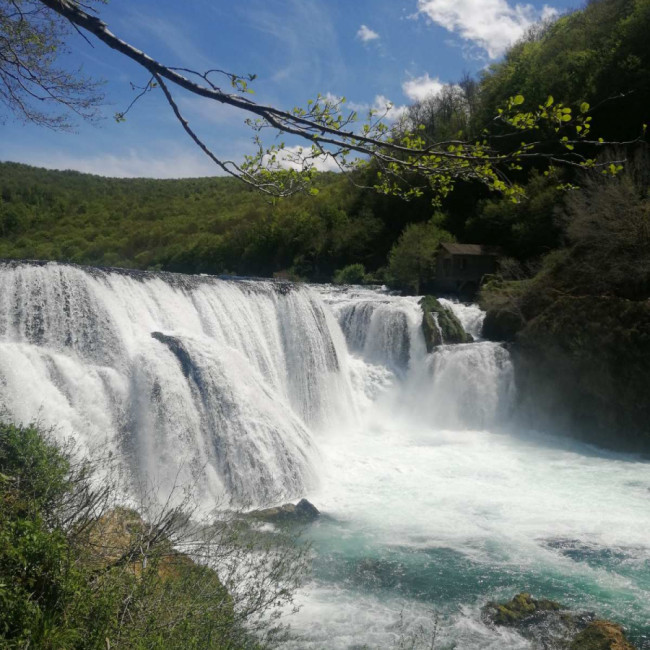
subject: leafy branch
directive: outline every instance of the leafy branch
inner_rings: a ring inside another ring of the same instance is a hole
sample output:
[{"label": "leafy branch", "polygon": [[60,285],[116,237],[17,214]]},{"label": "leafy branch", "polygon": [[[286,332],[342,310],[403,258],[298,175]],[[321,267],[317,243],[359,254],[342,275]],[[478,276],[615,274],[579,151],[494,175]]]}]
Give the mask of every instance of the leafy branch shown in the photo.
[{"label": "leafy branch", "polygon": [[[591,151],[605,145],[621,144],[588,139],[591,119],[587,103],[575,111],[549,97],[545,104],[523,112],[524,96],[511,96],[494,120],[509,134],[538,132],[541,137],[533,141],[524,141],[506,150],[496,146],[488,128],[478,139],[458,138],[430,143],[425,139],[424,124],[408,128],[403,124],[389,126],[376,111],[370,111],[366,120],[360,121],[356,112],[345,110],[345,99],[319,97],[308,102],[306,108],[297,107],[289,111],[255,102],[243,95],[250,94],[249,82],[255,79],[254,75],[238,75],[214,68],[204,72],[190,69],[166,66],[113,34],[102,20],[86,11],[74,0],[40,0],[41,3],[137,63],[151,74],[151,79],[127,109],[115,117],[120,120],[145,93],[159,86],[172,110],[188,135],[214,163],[227,173],[273,197],[287,196],[309,187],[320,160],[329,159],[343,171],[353,171],[374,163],[377,170],[376,191],[409,199],[421,195],[427,187],[439,198],[451,192],[458,181],[474,180],[516,201],[523,195],[523,189],[511,180],[511,172],[520,168],[523,161],[531,158],[545,160],[551,165],[563,165],[584,168],[601,168],[606,174],[617,173],[622,161],[598,162]],[[173,94],[175,87],[253,115],[245,122],[254,130],[255,154],[245,157],[243,164],[221,159],[194,130],[180,110]],[[284,141],[266,146],[261,136],[268,129],[279,135],[289,135],[307,143],[303,146],[288,147]],[[227,93],[212,80],[215,74],[225,76],[238,94]]]}]

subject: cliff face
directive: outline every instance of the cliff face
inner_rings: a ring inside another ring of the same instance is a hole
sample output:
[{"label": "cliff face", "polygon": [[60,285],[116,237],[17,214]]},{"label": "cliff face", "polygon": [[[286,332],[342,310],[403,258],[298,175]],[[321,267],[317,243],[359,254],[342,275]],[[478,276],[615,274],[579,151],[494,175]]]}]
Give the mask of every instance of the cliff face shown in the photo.
[{"label": "cliff face", "polygon": [[605,446],[636,451],[650,452],[650,300],[635,301],[617,297],[577,296],[563,296],[553,301],[548,301],[538,314],[517,315],[513,309],[502,308],[489,310],[484,335],[489,338],[511,340],[519,397],[519,413],[526,424],[535,428],[557,430]]},{"label": "cliff face", "polygon": [[433,296],[428,295],[421,299],[420,304],[423,313],[422,328],[428,353],[438,345],[447,344],[468,343],[473,341],[473,337],[464,330],[462,324],[450,309],[444,306]]}]

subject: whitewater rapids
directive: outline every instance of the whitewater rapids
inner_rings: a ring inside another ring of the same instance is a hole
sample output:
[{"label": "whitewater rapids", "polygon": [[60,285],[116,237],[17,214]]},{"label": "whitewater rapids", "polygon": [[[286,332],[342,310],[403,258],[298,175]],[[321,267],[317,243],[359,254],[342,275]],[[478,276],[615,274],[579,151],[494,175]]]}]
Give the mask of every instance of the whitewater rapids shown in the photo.
[{"label": "whitewater rapids", "polygon": [[437,648],[529,648],[530,644],[511,630],[492,630],[481,623],[480,608],[488,599],[508,599],[522,590],[623,622],[640,649],[650,647],[650,466],[640,458],[606,452],[548,435],[517,430],[515,375],[507,348],[480,338],[483,313],[475,306],[440,300],[454,311],[475,343],[440,347],[428,355],[420,329],[421,313],[417,299],[393,296],[379,289],[320,287],[273,282],[88,269],[70,265],[0,262],[0,413],[13,420],[55,427],[55,435],[74,438],[83,453],[107,448],[123,459],[131,485],[156,484],[163,494],[177,484],[194,484],[206,507],[229,498],[255,506],[308,496],[325,514],[308,532],[314,548],[315,579],[299,594],[300,613],[290,620],[297,637],[287,648],[337,649],[402,647],[411,640],[426,648],[435,629]]}]

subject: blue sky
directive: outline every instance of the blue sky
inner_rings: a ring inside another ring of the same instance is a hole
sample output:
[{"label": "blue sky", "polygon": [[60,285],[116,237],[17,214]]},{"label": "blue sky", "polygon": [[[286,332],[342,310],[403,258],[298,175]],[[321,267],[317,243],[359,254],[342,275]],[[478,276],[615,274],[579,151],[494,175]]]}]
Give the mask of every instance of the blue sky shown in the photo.
[{"label": "blue sky", "polygon": [[[216,67],[239,73],[256,73],[253,100],[285,107],[302,106],[319,93],[346,97],[355,110],[391,102],[398,109],[438,89],[441,83],[455,82],[466,72],[474,74],[500,57],[504,50],[534,21],[580,7],[580,0],[554,0],[519,3],[507,0],[112,0],[100,13],[112,32],[166,64],[203,69]],[[112,176],[188,177],[217,174],[213,164],[190,142],[158,91],[150,94],[137,104],[124,123],[117,124],[111,116],[126,108],[134,95],[129,83],[144,84],[149,76],[137,66],[97,41],[92,48],[76,33],[70,37],[70,64],[83,66],[85,74],[105,79],[106,104],[102,110],[106,117],[97,124],[78,124],[73,132],[59,133],[9,120],[0,125],[0,158],[56,169],[71,169]],[[183,94],[177,98],[192,126],[202,134],[221,158],[239,161],[245,153],[252,153],[251,132],[243,123],[246,116],[242,112]]]}]

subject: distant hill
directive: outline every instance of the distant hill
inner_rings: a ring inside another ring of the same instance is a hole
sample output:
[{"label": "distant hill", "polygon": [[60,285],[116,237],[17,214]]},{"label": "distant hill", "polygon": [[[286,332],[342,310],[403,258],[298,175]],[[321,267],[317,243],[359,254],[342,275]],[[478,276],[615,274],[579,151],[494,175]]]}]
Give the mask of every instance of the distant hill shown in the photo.
[{"label": "distant hill", "polygon": [[[70,171],[54,171],[8,162],[0,164],[0,257],[69,261],[84,264],[174,271],[266,275],[284,271],[313,278],[330,277],[334,269],[350,260],[381,263],[388,252],[376,248],[376,237],[383,227],[359,205],[360,192],[337,174],[320,174],[315,183],[320,192],[317,198],[305,195],[274,203],[237,180],[223,177],[173,180],[107,178]],[[372,247],[366,234],[373,234]],[[392,238],[388,236],[385,246],[390,246]]]}]

